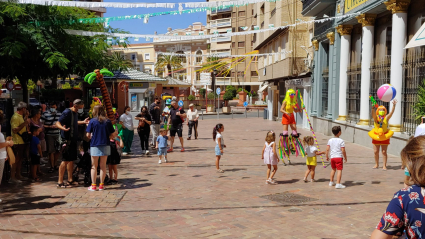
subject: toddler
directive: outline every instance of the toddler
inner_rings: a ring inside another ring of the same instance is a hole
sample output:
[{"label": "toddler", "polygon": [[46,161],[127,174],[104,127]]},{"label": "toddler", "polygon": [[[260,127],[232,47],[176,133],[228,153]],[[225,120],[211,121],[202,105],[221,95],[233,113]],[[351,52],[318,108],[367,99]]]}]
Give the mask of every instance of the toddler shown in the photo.
[{"label": "toddler", "polygon": [[114,133],[110,135],[110,141],[111,153],[108,157],[107,159],[107,163],[109,170],[109,175],[110,181],[109,179],[108,184],[114,184],[118,183],[117,178],[118,174],[117,165],[120,164],[122,151],[122,148],[124,148],[124,144],[122,138],[118,134],[118,130],[116,129]]},{"label": "toddler", "polygon": [[326,153],[327,159],[328,162],[329,160],[329,155],[330,153],[331,164],[332,170],[330,176],[330,181],[329,186],[333,186],[336,184],[333,182],[335,173],[337,170],[337,183],[335,187],[337,189],[341,189],[345,188],[345,186],[341,184],[341,180],[343,167],[343,157],[345,162],[347,162],[347,158],[345,148],[345,144],[343,140],[338,137],[341,135],[341,127],[339,126],[334,126],[332,129],[332,133],[334,134],[335,138],[333,138],[328,141]]},{"label": "toddler", "polygon": [[32,135],[30,143],[30,150],[31,168],[32,178],[33,182],[40,182],[41,180],[37,175],[38,170],[39,172],[40,163],[40,159],[42,156],[42,152],[39,138],[37,137],[39,134],[41,130],[42,129],[36,126],[31,126],[30,131]]},{"label": "toddler", "polygon": [[161,128],[163,129],[160,129],[160,136],[157,137],[156,144],[156,148],[158,152],[157,155],[159,156],[159,160],[158,163],[161,164],[162,162],[162,156],[164,156],[164,162],[167,163],[167,139],[168,141],[167,131],[165,128]]},{"label": "toddler", "polygon": [[315,177],[315,169],[317,165],[317,162],[316,155],[321,155],[326,153],[324,152],[319,152],[317,147],[315,146],[314,145],[314,138],[310,136],[307,136],[303,138],[304,147],[307,157],[306,164],[308,168],[305,174],[304,181],[305,182],[307,182],[307,178],[310,173],[311,173],[311,182],[315,182],[314,175]]},{"label": "toddler", "polygon": [[224,172],[223,170],[219,168],[219,162],[223,153],[223,148],[227,146],[224,144],[224,140],[222,134],[223,130],[224,132],[224,128],[223,124],[220,124],[220,123],[216,125],[213,130],[213,140],[215,140],[216,144],[215,148],[216,160],[216,168],[218,173],[222,173]]},{"label": "toddler", "polygon": [[[267,171],[267,177],[266,184],[277,184],[277,182],[273,180],[273,178],[277,170],[278,157],[276,153],[275,137],[275,133],[273,131],[269,131],[266,136],[265,143],[262,150],[262,159],[264,160],[264,164],[266,164],[268,168]],[[273,171],[271,172],[271,167],[273,164]]]}]

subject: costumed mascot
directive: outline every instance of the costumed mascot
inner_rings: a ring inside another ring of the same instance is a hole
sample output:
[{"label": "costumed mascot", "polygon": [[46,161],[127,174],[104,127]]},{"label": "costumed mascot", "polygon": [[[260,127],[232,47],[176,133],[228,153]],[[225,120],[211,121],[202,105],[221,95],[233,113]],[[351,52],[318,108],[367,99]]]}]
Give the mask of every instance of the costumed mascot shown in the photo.
[{"label": "costumed mascot", "polygon": [[[300,134],[296,132],[295,112],[302,112],[302,109],[298,106],[296,94],[297,94],[293,89],[289,89],[286,93],[285,98],[282,104],[280,111],[283,113],[282,118],[283,132],[280,136],[280,143],[279,141],[280,149],[280,153],[283,163],[286,164],[282,157],[286,157],[290,164],[289,154],[296,154],[297,157],[300,153],[304,157],[304,151],[301,143],[299,140],[299,136]],[[289,135],[288,130],[288,126],[290,126],[292,130],[291,135]]]},{"label": "costumed mascot", "polygon": [[[397,99],[392,101],[393,105],[391,111],[387,116],[387,109],[383,105],[379,106],[373,98],[374,97],[370,97],[373,105],[372,110],[372,114],[374,122],[374,128],[367,134],[372,138],[372,142],[374,150],[375,161],[376,165],[372,168],[377,169],[379,166],[379,151],[381,147],[383,158],[383,170],[387,170],[386,166],[387,160],[387,148],[390,143],[390,139],[393,135],[395,133],[388,128],[388,123],[394,112],[397,103]],[[376,111],[373,109],[376,108]]]}]

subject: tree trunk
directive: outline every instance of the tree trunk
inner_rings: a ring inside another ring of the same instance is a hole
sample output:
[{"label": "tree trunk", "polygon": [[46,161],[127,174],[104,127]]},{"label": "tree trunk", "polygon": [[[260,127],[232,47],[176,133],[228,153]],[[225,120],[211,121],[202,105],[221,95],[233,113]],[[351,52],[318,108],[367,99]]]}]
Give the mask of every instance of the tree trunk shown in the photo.
[{"label": "tree trunk", "polygon": [[29,103],[29,95],[28,88],[27,83],[28,85],[28,79],[20,79],[21,88],[23,93],[23,102],[27,103],[28,105]]},{"label": "tree trunk", "polygon": [[171,66],[169,63],[167,66],[168,73],[168,77],[172,77],[172,76],[171,73],[172,75],[171,70]]},{"label": "tree trunk", "polygon": [[105,107],[106,112],[108,117],[111,121],[115,120],[115,116],[113,112],[113,108],[111,102],[110,96],[106,86],[106,84],[102,76],[97,78],[98,84],[99,84],[102,96],[104,102],[103,103]]}]

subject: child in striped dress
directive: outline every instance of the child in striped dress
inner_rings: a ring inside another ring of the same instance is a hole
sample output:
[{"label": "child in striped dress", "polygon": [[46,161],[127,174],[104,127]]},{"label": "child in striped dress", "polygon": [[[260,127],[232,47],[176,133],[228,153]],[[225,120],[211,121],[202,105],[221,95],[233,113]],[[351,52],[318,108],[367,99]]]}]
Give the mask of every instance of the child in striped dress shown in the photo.
[{"label": "child in striped dress", "polygon": [[[278,157],[277,156],[276,151],[275,138],[275,134],[273,131],[269,131],[267,134],[265,141],[266,141],[262,151],[262,159],[264,160],[264,164],[266,164],[268,168],[267,171],[267,177],[266,184],[277,184],[277,182],[273,180],[273,178],[277,170]],[[273,166],[273,171],[271,171],[271,166]]]}]

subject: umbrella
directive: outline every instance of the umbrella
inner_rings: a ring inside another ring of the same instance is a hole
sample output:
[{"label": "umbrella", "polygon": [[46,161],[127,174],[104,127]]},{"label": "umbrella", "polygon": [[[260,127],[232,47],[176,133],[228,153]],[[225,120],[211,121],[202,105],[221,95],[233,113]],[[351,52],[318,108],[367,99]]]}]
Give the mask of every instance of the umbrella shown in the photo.
[{"label": "umbrella", "polygon": [[405,49],[415,47],[421,46],[425,45],[425,22],[421,27],[416,33],[406,46]]}]

